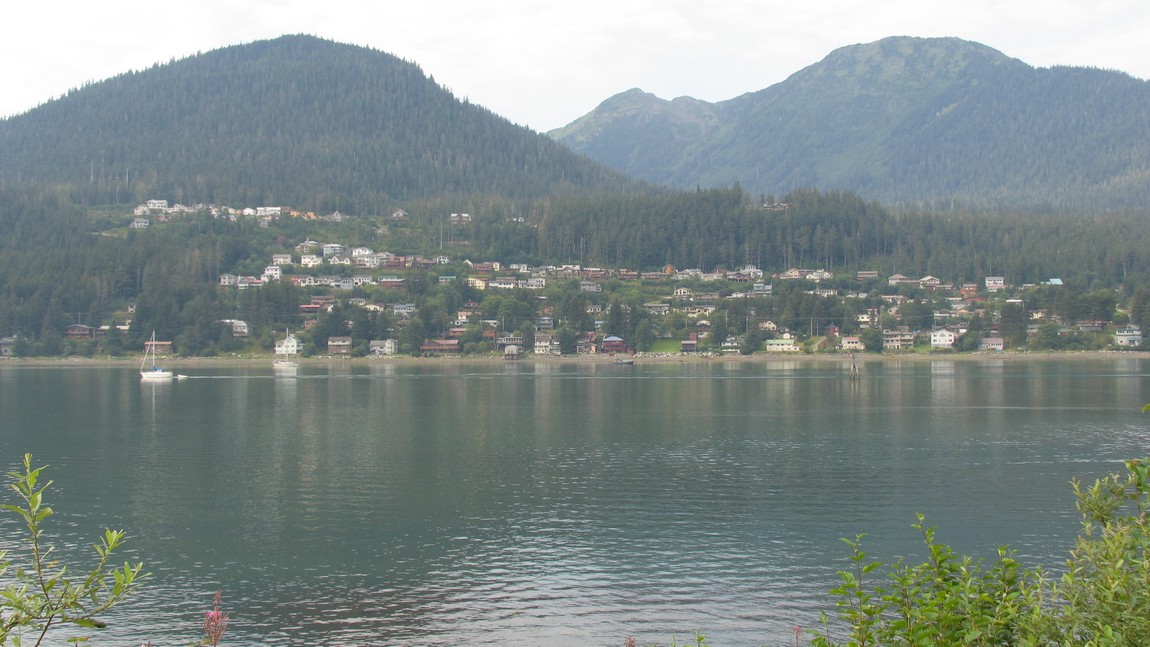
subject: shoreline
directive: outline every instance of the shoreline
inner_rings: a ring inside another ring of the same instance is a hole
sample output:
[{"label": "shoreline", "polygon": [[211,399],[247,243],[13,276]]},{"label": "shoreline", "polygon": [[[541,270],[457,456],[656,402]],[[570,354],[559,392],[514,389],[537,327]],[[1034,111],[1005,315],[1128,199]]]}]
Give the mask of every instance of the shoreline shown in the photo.
[{"label": "shoreline", "polygon": [[[531,354],[508,361],[501,356],[457,357],[450,356],[424,357],[409,356],[361,357],[322,356],[282,358],[272,354],[255,356],[162,358],[162,365],[176,367],[225,365],[261,365],[284,359],[303,365],[348,364],[437,364],[542,363],[610,364],[620,360],[632,361],[636,364],[701,363],[769,363],[784,362],[822,363],[849,363],[852,357],[845,353],[804,354],[800,353],[758,353],[754,355],[686,354],[651,354],[637,353],[633,355],[614,355],[538,356]],[[856,364],[896,362],[923,362],[946,361],[952,362],[1081,360],[1150,359],[1150,353],[1122,350],[1099,350],[1095,351],[1018,351],[959,353],[899,353],[887,354],[855,353],[854,360]],[[104,357],[24,358],[2,357],[0,366],[26,367],[31,366],[108,366],[137,365],[140,359],[131,357]]]}]

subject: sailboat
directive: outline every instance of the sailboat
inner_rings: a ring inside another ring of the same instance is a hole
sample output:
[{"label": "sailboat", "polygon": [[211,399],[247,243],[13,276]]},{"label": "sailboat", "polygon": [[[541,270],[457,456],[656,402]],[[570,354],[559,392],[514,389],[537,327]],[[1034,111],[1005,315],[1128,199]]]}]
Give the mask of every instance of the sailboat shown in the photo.
[{"label": "sailboat", "polygon": [[[145,344],[145,353],[141,364],[140,373],[141,379],[146,381],[167,380],[173,379],[174,375],[171,370],[164,369],[156,365],[155,350],[155,331],[153,330],[150,343]],[[151,365],[149,366],[149,361],[150,359]]]}]

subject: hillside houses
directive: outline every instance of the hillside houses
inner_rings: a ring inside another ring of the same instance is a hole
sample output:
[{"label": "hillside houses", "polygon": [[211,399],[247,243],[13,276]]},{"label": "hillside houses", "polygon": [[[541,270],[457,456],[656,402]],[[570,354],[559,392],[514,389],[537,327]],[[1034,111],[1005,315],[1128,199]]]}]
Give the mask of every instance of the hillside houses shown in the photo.
[{"label": "hillside houses", "polygon": [[[411,304],[407,293],[412,271],[432,273],[418,285],[431,283],[445,289],[464,291],[478,302],[495,293],[531,304],[534,310],[539,343],[508,343],[504,326],[518,330],[522,322],[484,321],[478,309],[455,317],[451,325],[428,331],[433,338],[462,340],[456,351],[435,346],[435,354],[461,352],[477,343],[466,341],[476,327],[499,329],[498,334],[482,338],[494,348],[514,345],[527,352],[554,353],[558,332],[567,321],[554,316],[556,294],[575,289],[584,301],[586,313],[595,330],[582,331],[578,347],[602,352],[607,307],[624,281],[649,300],[637,305],[650,317],[657,336],[669,334],[662,321],[681,321],[674,333],[684,349],[721,349],[721,343],[708,338],[706,325],[732,311],[745,312],[731,300],[746,299],[751,306],[740,318],[740,329],[755,323],[766,338],[760,349],[802,348],[803,340],[820,333],[847,351],[861,350],[868,327],[880,331],[883,350],[906,352],[915,349],[951,350],[957,347],[967,321],[979,313],[982,338],[1001,339],[995,318],[1003,304],[1025,309],[1032,321],[1020,334],[1037,335],[1038,323],[1057,319],[1053,313],[1029,303],[1000,276],[983,277],[980,282],[950,281],[930,274],[913,278],[895,272],[886,277],[871,269],[852,272],[855,288],[825,269],[791,268],[773,276],[750,264],[736,270],[664,267],[656,272],[571,264],[540,266],[483,259],[406,255],[338,241],[306,240],[270,255],[261,276],[220,275],[220,289],[250,289],[282,280],[309,291],[324,292],[349,307],[388,313],[401,325],[415,315],[419,301]],[[798,291],[828,305],[821,310],[834,318],[789,322],[796,330],[766,328],[760,299],[788,299]],[[1062,323],[1067,335],[1105,335],[1111,346],[1140,347],[1141,337],[1096,318]],[[332,309],[330,304],[310,302],[299,306],[299,316],[315,318]],[[776,341],[791,333],[789,345]],[[1060,287],[1052,281],[1041,285],[1051,289]],[[813,283],[818,285],[787,284],[792,281]]]},{"label": "hillside houses", "polygon": [[825,269],[812,270],[808,269],[790,268],[777,277],[784,280],[806,280],[818,282],[832,279],[833,275]]},{"label": "hillside houses", "polygon": [[177,203],[169,205],[168,199],[149,199],[133,208],[133,216],[158,216],[164,220],[173,217],[196,213],[207,213],[217,218],[224,218],[234,221],[241,217],[264,219],[276,219],[286,214],[296,217],[304,215],[287,207],[277,206],[266,206],[237,208],[199,203],[191,206],[184,205]]},{"label": "hillside houses", "polygon": [[[911,253],[868,257],[873,267],[853,267],[847,259],[803,252],[792,255],[733,247],[690,256],[647,256],[600,243],[586,249],[550,234],[546,253],[534,249],[531,228],[541,224],[533,215],[522,227],[506,224],[514,213],[489,213],[487,205],[456,206],[440,214],[404,213],[388,221],[394,205],[381,205],[381,213],[343,225],[288,222],[288,218],[329,218],[272,205],[231,209],[182,201],[148,200],[137,208],[139,215],[122,213],[109,218],[109,234],[128,243],[180,251],[183,235],[202,231],[220,237],[215,249],[184,260],[176,254],[162,267],[172,286],[195,285],[201,292],[170,289],[144,272],[109,274],[83,288],[103,290],[98,309],[67,308],[50,319],[55,331],[44,345],[36,334],[44,319],[18,325],[38,346],[66,355],[120,354],[142,345],[140,330],[131,328],[130,300],[140,297],[139,327],[167,329],[189,355],[271,352],[274,341],[289,331],[301,338],[307,354],[326,354],[328,337],[353,336],[352,355],[387,354],[370,348],[369,341],[396,340],[398,353],[416,353],[425,339],[458,339],[460,354],[483,354],[507,345],[506,335],[521,336],[525,354],[539,349],[570,354],[575,347],[602,352],[605,338],[618,336],[628,348],[646,351],[719,353],[730,339],[726,352],[764,352],[787,335],[803,353],[882,348],[883,336],[890,352],[988,352],[1045,349],[1145,349],[1142,333],[1150,307],[1132,305],[1133,289],[1115,290],[1106,303],[1110,280],[1086,283],[1078,271],[1063,282],[1019,273],[1028,266],[985,255],[959,276],[955,265]],[[457,229],[441,217],[468,210],[486,212]],[[250,322],[247,337],[213,324],[225,317]],[[211,223],[209,214],[240,219],[241,225]],[[260,232],[249,218],[271,223],[272,231]],[[203,289],[203,281],[217,278],[215,290]],[[619,258],[624,267],[610,267],[607,258]],[[77,319],[91,328],[66,327]],[[508,232],[486,230],[494,222]],[[0,334],[14,336],[16,323]],[[499,259],[501,249],[516,251]]]}]

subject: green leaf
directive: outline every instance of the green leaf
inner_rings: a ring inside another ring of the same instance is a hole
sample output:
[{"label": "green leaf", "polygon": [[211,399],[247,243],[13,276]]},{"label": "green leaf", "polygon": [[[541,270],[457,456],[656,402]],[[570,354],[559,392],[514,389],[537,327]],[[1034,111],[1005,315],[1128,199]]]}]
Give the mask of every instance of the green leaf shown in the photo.
[{"label": "green leaf", "polygon": [[107,624],[91,618],[80,618],[70,621],[76,625],[91,628],[106,628]]}]

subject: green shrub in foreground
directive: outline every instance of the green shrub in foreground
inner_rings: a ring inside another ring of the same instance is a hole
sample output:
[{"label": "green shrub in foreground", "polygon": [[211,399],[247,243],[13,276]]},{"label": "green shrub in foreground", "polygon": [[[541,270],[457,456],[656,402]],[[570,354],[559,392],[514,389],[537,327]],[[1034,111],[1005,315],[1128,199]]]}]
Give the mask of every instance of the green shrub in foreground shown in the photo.
[{"label": "green shrub in foreground", "polygon": [[1085,488],[1077,481],[1072,483],[1083,528],[1067,561],[1064,574],[1055,579],[1042,569],[1021,569],[1008,549],[1000,548],[997,560],[992,565],[955,555],[948,546],[935,542],[934,529],[923,525],[922,514],[913,526],[921,532],[929,555],[921,564],[896,563],[890,566],[885,581],[872,583],[873,573],[885,565],[869,560],[861,547],[862,535],[845,542],[852,548],[852,569],[840,572],[842,584],[831,591],[844,626],[841,638],[824,613],[824,627],[811,643],[821,647],[844,645],[1001,645],[1040,646],[1066,645],[1105,646],[1145,645],[1150,639],[1150,534],[1146,525],[1150,506],[1150,459],[1126,461],[1127,475],[1112,474]]},{"label": "green shrub in foreground", "polygon": [[[32,645],[40,645],[52,627],[68,624],[79,627],[96,628],[103,626],[96,617],[126,598],[144,576],[142,563],[124,563],[121,568],[109,563],[111,554],[124,539],[124,531],[106,530],[94,548],[97,560],[94,568],[79,578],[72,578],[66,565],[53,558],[54,549],[45,542],[42,523],[54,513],[44,502],[44,492],[52,483],[39,481],[42,468],[32,469],[30,453],[23,458],[23,471],[7,474],[14,481],[8,486],[17,496],[19,504],[3,504],[0,509],[16,513],[22,518],[27,534],[22,540],[25,557],[12,574],[5,573],[12,564],[5,552],[0,552],[0,574],[10,575],[10,583],[0,589],[0,645],[12,644],[19,647],[25,634],[33,640]],[[85,642],[86,638],[70,638],[68,642]]]}]

